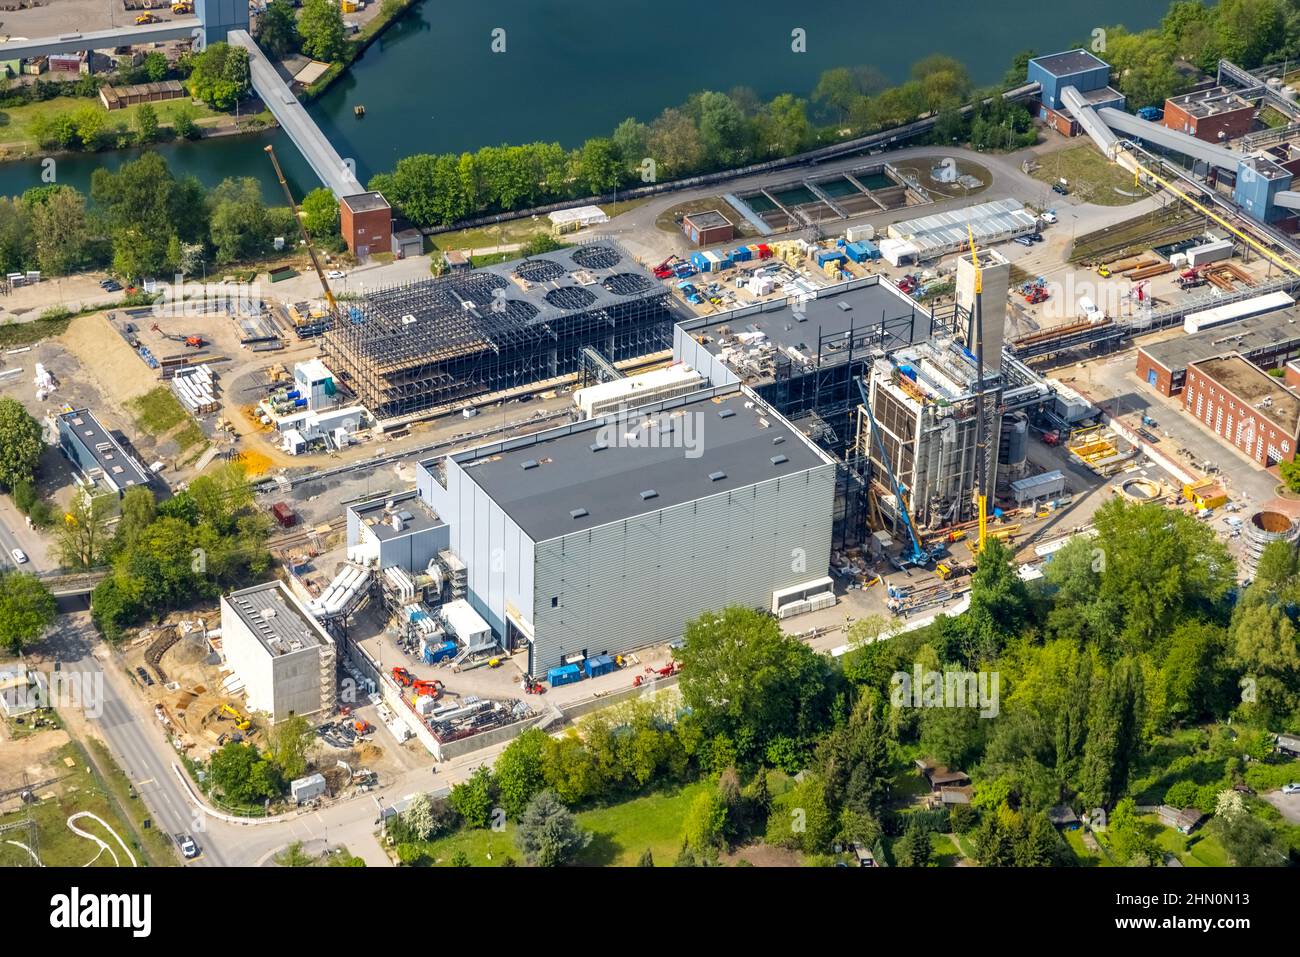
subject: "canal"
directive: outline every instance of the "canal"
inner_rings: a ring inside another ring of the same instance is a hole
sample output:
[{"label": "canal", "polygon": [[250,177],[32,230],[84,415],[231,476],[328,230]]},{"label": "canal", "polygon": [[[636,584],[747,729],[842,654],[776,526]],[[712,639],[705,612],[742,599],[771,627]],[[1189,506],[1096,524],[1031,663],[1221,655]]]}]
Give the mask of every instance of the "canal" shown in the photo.
[{"label": "canal", "polygon": [[[628,115],[646,121],[698,90],[748,86],[765,99],[788,90],[807,97],[823,69],[871,64],[890,82],[906,80],[911,63],[931,53],[949,54],[967,64],[977,85],[998,81],[1017,52],[1030,46],[1041,53],[1091,41],[1094,27],[1119,21],[1136,30],[1154,25],[1166,10],[1166,0],[1096,0],[1088,4],[1043,5],[1039,0],[929,0],[921,10],[853,0],[807,8],[765,0],[740,4],[672,3],[659,0],[499,0],[470,4],[422,0],[388,30],[310,110],[343,157],[353,159],[362,182],[410,153],[473,150],[481,146],[551,139],[571,147],[594,135],[607,134]],[[274,142],[298,196],[319,184],[283,134],[274,132],[157,147],[178,174],[192,174],[209,185],[229,176],[255,176],[271,198],[280,197],[262,146]],[[61,157],[57,165],[58,180],[85,189],[95,167],[114,168],[139,153],[124,152]],[[38,160],[0,165],[0,194],[16,194],[41,181]],[[793,52],[792,30],[805,30],[806,52]],[[352,114],[357,104],[365,105],[364,119]]]}]

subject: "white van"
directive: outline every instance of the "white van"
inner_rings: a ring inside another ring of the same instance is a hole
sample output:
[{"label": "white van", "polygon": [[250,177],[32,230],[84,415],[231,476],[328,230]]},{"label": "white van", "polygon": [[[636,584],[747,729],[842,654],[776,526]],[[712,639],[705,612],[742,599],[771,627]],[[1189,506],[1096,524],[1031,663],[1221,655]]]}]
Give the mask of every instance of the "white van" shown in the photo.
[{"label": "white van", "polygon": [[1104,317],[1102,313],[1095,304],[1089,297],[1085,296],[1080,298],[1078,305],[1081,317],[1092,323],[1100,322]]}]

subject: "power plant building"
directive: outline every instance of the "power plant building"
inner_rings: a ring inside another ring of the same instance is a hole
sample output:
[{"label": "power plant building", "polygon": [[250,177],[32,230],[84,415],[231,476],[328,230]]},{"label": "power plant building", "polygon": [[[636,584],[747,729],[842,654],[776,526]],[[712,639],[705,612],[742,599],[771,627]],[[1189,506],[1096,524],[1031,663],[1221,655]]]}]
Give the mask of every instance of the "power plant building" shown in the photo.
[{"label": "power plant building", "polygon": [[731,384],[421,462],[416,469],[420,495],[451,527],[451,549],[465,565],[468,601],[510,650],[526,645],[531,675],[596,655],[621,653],[681,636],[686,623],[703,612],[729,606],[770,607],[776,593],[825,580],[830,558],[836,463],[748,389]]}]

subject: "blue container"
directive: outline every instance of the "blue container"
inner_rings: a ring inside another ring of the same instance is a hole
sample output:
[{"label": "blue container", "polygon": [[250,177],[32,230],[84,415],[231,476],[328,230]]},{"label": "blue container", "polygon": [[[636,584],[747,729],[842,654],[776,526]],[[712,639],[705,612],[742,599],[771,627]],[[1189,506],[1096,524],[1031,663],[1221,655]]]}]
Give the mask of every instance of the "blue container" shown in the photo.
[{"label": "blue container", "polygon": [[842,263],[845,261],[845,254],[837,250],[819,250],[816,255],[816,261],[819,266],[824,266],[827,262],[834,261]]},{"label": "blue container", "polygon": [[572,664],[549,669],[548,674],[548,681],[554,688],[582,680],[582,672],[576,664]]},{"label": "blue container", "polygon": [[431,665],[450,658],[454,656],[456,652],[457,646],[455,642],[449,640],[443,642],[436,646],[426,647],[423,655],[425,663]]},{"label": "blue container", "polygon": [[710,271],[711,265],[710,261],[704,256],[703,252],[696,252],[691,254],[690,260],[693,266],[698,270],[702,272],[706,272]]},{"label": "blue container", "polygon": [[861,263],[870,260],[878,259],[880,256],[879,250],[871,244],[864,241],[850,242],[844,247],[846,253],[850,259],[856,263]]},{"label": "blue container", "polygon": [[615,670],[615,663],[613,657],[609,655],[600,655],[589,658],[584,661],[583,669],[588,677],[594,677],[610,673]]},{"label": "blue container", "polygon": [[752,258],[752,254],[748,247],[742,247],[737,248],[730,253],[731,259],[735,262],[739,262],[750,261]]},{"label": "blue container", "polygon": [[291,399],[297,399],[301,397],[301,392],[296,389],[286,392],[286,398]]},{"label": "blue container", "polygon": [[308,404],[308,400],[305,398],[299,398],[294,400],[294,404],[295,408],[305,408]]}]

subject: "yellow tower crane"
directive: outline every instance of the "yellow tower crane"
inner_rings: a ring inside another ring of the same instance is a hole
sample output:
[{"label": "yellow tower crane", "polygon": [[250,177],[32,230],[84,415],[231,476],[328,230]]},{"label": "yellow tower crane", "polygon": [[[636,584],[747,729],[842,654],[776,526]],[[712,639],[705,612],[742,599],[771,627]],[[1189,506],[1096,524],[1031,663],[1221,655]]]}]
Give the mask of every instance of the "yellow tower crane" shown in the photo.
[{"label": "yellow tower crane", "polygon": [[299,231],[323,290],[332,320],[338,321],[338,307],[316,252],[313,247],[301,216],[297,214],[297,206],[277,158],[272,145],[268,144],[264,148],[274,167],[276,175],[290,208],[294,212]]},{"label": "yellow tower crane", "polygon": [[974,272],[974,301],[972,305],[972,328],[977,377],[975,397],[976,415],[976,473],[974,487],[974,495],[978,518],[978,537],[976,547],[977,554],[985,549],[987,535],[987,513],[986,476],[987,464],[983,393],[984,385],[982,311],[982,275],[972,231],[968,223],[968,238]]}]

